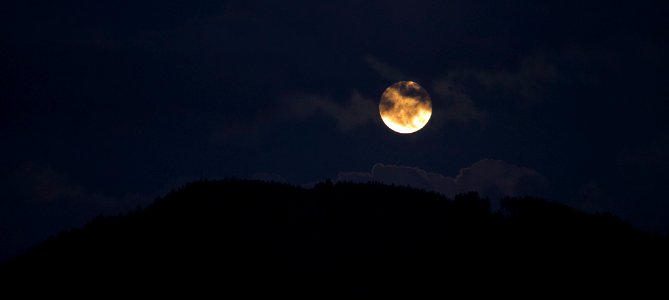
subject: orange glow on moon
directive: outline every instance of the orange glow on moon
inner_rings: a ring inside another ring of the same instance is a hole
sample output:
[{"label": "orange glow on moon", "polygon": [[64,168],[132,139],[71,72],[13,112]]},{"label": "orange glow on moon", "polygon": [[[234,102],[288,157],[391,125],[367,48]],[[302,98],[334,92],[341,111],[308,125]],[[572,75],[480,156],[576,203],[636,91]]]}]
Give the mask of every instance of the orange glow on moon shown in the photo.
[{"label": "orange glow on moon", "polygon": [[415,132],[423,128],[428,122],[432,113],[432,106],[429,94],[418,84],[412,81],[400,81],[387,88],[382,95],[379,107],[380,114],[383,121],[390,129],[399,133],[406,134]]}]

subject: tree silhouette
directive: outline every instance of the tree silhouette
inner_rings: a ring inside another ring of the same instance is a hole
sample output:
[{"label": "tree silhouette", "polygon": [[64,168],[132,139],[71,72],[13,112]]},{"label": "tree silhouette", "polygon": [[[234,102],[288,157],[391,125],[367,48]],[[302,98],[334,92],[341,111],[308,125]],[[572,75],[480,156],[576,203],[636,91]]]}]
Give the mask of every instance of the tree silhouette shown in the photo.
[{"label": "tree silhouette", "polygon": [[[193,182],[158,199],[151,205],[114,217],[99,216],[82,228],[62,233],[39,244],[1,267],[7,282],[57,283],[65,286],[77,280],[125,283],[115,288],[123,289],[149,278],[173,287],[198,287],[210,292],[267,295],[288,291],[318,295],[362,295],[384,293],[395,295],[402,291],[446,294],[459,290],[507,289],[532,284],[545,285],[553,289],[566,289],[581,281],[598,282],[629,282],[657,272],[654,279],[666,278],[668,242],[665,237],[639,231],[610,214],[588,214],[560,204],[529,197],[504,198],[499,211],[491,211],[490,201],[473,192],[458,195],[452,200],[434,193],[406,187],[389,186],[377,183],[361,184],[324,182],[309,190],[284,184],[232,179],[230,180]],[[662,287],[648,279],[648,286]]]}]

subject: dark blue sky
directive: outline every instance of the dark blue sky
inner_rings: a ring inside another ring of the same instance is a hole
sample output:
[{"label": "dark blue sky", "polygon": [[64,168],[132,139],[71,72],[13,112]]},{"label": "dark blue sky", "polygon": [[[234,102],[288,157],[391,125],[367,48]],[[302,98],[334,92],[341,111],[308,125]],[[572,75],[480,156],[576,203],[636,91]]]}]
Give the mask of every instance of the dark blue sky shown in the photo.
[{"label": "dark blue sky", "polygon": [[[663,231],[669,230],[669,121],[669,4],[665,1],[353,1],[34,1],[6,1],[0,9],[0,232],[0,259],[60,230],[79,225],[97,213],[114,213],[143,204],[186,181],[206,177],[280,178],[297,185],[330,178],[353,179],[366,178],[429,187],[446,194],[472,188],[488,195],[535,194],[592,211],[610,211],[642,227]],[[377,110],[379,97],[386,87],[398,80],[418,81],[431,95],[435,111],[428,126],[414,135],[397,135],[382,125]]]}]

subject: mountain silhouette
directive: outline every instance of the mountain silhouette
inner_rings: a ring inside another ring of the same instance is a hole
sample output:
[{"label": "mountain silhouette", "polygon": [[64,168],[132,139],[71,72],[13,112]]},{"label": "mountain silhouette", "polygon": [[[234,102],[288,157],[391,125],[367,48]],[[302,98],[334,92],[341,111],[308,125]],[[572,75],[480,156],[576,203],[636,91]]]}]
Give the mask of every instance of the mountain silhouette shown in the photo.
[{"label": "mountain silhouette", "polygon": [[[113,217],[99,216],[82,228],[62,233],[35,246],[2,266],[5,283],[45,283],[74,287],[84,284],[115,290],[153,287],[163,292],[173,289],[189,288],[221,294],[272,295],[286,291],[312,295],[360,295],[408,293],[444,294],[459,290],[474,294],[489,290],[527,290],[528,286],[543,287],[545,292],[583,287],[609,291],[638,279],[648,288],[661,288],[667,276],[668,238],[640,231],[612,215],[585,213],[563,205],[530,197],[505,198],[501,200],[499,210],[491,211],[490,201],[473,192],[459,195],[451,200],[437,194],[411,188],[371,183],[363,184],[323,182],[310,189],[275,183],[231,179],[219,181],[197,181],[171,192],[147,207]],[[147,282],[159,282],[159,288]]]}]

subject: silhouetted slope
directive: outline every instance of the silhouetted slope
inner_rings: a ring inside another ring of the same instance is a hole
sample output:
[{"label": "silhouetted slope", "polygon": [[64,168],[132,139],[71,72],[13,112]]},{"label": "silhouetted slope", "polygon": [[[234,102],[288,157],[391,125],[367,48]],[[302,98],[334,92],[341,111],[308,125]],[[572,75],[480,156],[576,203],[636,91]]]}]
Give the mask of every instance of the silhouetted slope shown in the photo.
[{"label": "silhouetted slope", "polygon": [[[591,287],[646,276],[660,280],[666,274],[667,239],[638,231],[611,215],[592,215],[561,205],[531,198],[511,198],[503,200],[501,213],[491,213],[489,202],[474,193],[459,195],[453,200],[415,189],[374,184],[323,183],[310,190],[281,184],[239,180],[194,182],[159,199],[150,206],[121,216],[96,218],[82,229],[64,233],[40,244],[7,264],[4,271],[14,281],[41,281],[72,283],[63,273],[74,274],[79,281],[94,278],[96,282],[142,282],[150,279],[176,286],[196,285],[220,291],[271,293],[281,290],[322,291],[328,293],[363,293],[388,292],[402,289],[443,292],[472,284],[487,287],[499,284],[539,284],[551,287],[585,283]],[[649,276],[653,271],[661,271],[662,276]]]}]

